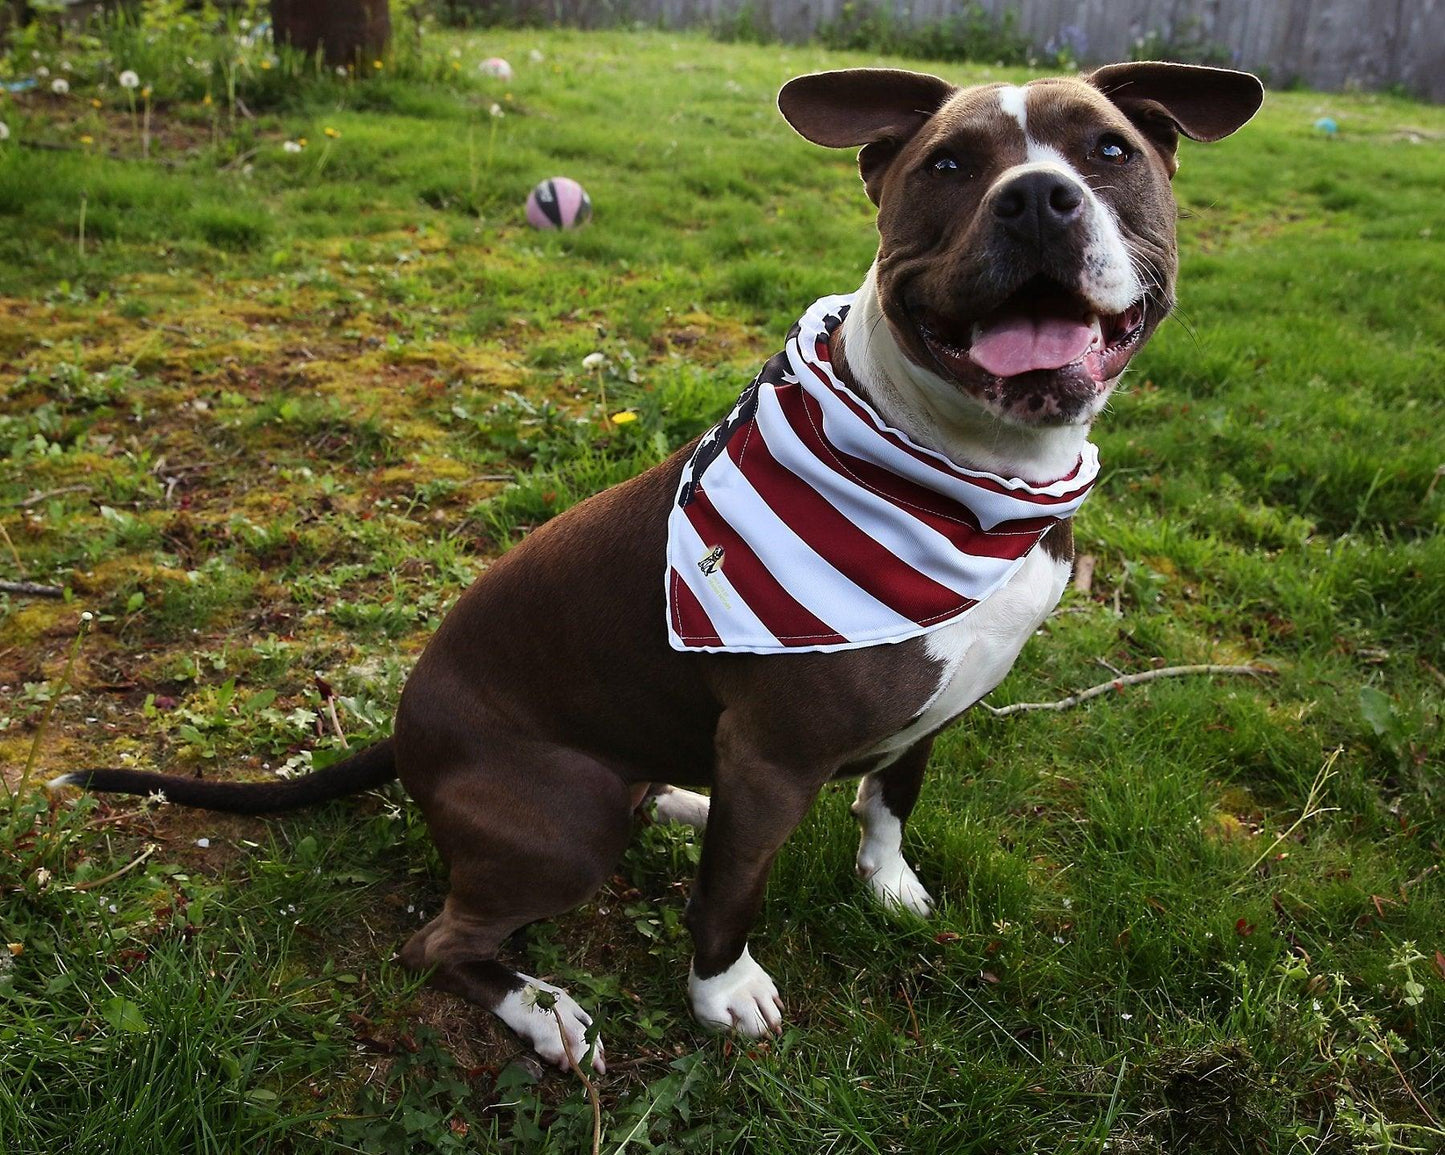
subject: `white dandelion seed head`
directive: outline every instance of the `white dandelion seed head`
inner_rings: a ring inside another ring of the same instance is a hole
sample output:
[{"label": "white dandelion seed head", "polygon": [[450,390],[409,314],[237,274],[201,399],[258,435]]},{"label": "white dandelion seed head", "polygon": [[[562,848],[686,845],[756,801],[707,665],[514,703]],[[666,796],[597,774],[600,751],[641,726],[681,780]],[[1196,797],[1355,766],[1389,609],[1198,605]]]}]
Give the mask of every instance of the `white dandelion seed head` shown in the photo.
[{"label": "white dandelion seed head", "polygon": [[37,76],[42,79],[49,77],[50,71],[47,66],[41,65],[36,70]]},{"label": "white dandelion seed head", "polygon": [[539,50],[535,48],[529,51],[529,60],[533,63],[542,63],[545,58],[543,53]]},{"label": "white dandelion seed head", "polygon": [[489,106],[489,115],[499,119],[505,117],[505,112],[499,104],[494,102]]},{"label": "white dandelion seed head", "polygon": [[10,136],[10,130],[8,124],[0,120],[0,141],[8,140]]},{"label": "white dandelion seed head", "polygon": [[122,88],[133,89],[139,86],[139,78],[137,73],[132,70],[124,70],[119,74],[118,81]]},{"label": "white dandelion seed head", "polygon": [[93,614],[89,611],[84,611],[81,615],[80,620],[83,622],[89,622],[93,620]]},{"label": "white dandelion seed head", "polygon": [[63,78],[57,77],[52,81],[51,86],[52,92],[57,95],[65,95],[69,93],[70,87],[69,82]]},{"label": "white dandelion seed head", "polygon": [[291,140],[286,140],[282,146],[284,151],[288,153],[301,153],[302,147],[297,141]]},{"label": "white dandelion seed head", "polygon": [[582,359],[582,365],[584,369],[589,370],[601,367],[606,363],[607,359],[605,354],[601,352],[593,352]]},{"label": "white dandelion seed head", "polygon": [[205,836],[194,841],[196,846],[202,849],[208,849],[210,846],[210,840]]}]

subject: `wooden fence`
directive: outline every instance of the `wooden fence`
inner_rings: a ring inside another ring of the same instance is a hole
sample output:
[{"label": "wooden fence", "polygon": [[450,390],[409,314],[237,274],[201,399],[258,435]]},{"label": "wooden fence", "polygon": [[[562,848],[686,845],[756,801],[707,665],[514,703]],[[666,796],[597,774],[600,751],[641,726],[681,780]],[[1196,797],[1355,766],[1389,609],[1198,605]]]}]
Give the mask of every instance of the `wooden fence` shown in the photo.
[{"label": "wooden fence", "polygon": [[1445,100],[1445,0],[449,0],[453,8],[498,9],[537,20],[597,26],[636,22],[669,27],[714,26],[744,19],[786,40],[805,40],[815,29],[871,4],[917,26],[943,21],[963,10],[981,8],[998,17],[1013,12],[1017,26],[1041,53],[1065,47],[1084,65],[1130,58],[1145,44],[1165,51],[1171,46],[1262,73],[1273,85],[1297,82],[1326,90],[1399,87],[1434,100]]}]

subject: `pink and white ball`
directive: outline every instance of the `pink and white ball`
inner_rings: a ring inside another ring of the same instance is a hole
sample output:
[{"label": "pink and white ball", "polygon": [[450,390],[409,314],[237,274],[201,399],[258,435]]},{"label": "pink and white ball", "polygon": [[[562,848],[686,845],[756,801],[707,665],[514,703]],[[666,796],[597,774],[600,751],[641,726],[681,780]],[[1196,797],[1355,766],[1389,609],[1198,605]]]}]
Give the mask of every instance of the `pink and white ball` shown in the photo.
[{"label": "pink and white ball", "polygon": [[567,177],[555,177],[541,182],[531,190],[526,203],[526,216],[529,223],[537,229],[573,229],[585,223],[591,215],[592,207],[589,196],[579,183]]},{"label": "pink and white ball", "polygon": [[513,71],[509,63],[504,59],[497,57],[492,57],[481,62],[479,68],[483,75],[510,83],[513,76]]}]

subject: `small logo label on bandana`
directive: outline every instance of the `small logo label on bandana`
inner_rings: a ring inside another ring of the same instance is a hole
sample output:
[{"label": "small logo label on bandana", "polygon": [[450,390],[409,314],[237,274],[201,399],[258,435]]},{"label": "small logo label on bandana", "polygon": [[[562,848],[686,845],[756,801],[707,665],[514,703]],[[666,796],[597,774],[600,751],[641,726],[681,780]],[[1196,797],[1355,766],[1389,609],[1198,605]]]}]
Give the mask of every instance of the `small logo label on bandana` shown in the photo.
[{"label": "small logo label on bandana", "polygon": [[722,567],[725,554],[724,546],[716,546],[698,562],[698,567],[704,575],[711,576]]}]

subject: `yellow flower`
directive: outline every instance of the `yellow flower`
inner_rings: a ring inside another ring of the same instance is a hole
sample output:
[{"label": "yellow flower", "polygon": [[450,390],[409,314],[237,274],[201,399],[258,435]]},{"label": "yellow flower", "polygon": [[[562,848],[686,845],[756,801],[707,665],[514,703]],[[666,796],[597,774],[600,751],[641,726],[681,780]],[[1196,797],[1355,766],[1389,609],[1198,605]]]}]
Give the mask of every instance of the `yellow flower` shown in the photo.
[{"label": "yellow flower", "polygon": [[459,61],[451,61],[451,66],[453,70],[459,70],[461,66]]},{"label": "yellow flower", "polygon": [[212,105],[212,96],[209,92],[205,94],[203,99],[203,103],[206,107]]},{"label": "yellow flower", "polygon": [[616,425],[624,425],[635,421],[639,418],[635,412],[627,411],[623,411],[612,415],[610,420]]},{"label": "yellow flower", "polygon": [[260,63],[260,67],[264,70],[268,70],[271,68],[271,64],[269,60],[263,59]]},{"label": "yellow flower", "polygon": [[383,61],[379,60],[374,60],[373,65],[374,69],[381,70],[384,66]]},{"label": "yellow flower", "polygon": [[91,135],[85,134],[79,138],[82,145],[91,145],[95,139]]},{"label": "yellow flower", "polygon": [[513,101],[513,96],[511,92],[506,92],[503,97],[504,101],[509,103]]},{"label": "yellow flower", "polygon": [[147,99],[151,96],[152,90],[150,86],[146,86],[141,89],[141,96]]},{"label": "yellow flower", "polygon": [[307,146],[308,142],[307,138],[303,137],[297,138],[297,143],[303,148]]},{"label": "yellow flower", "polygon": [[102,103],[99,99],[93,98],[89,101],[92,107],[98,109],[102,107]]},{"label": "yellow flower", "polygon": [[330,126],[324,127],[324,134],[329,138],[336,139],[340,137],[339,131]]}]

